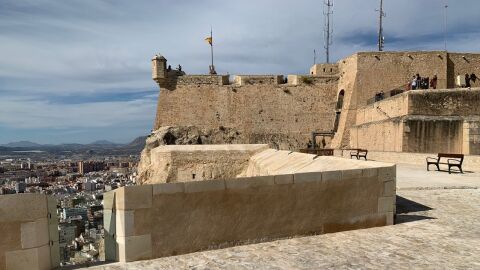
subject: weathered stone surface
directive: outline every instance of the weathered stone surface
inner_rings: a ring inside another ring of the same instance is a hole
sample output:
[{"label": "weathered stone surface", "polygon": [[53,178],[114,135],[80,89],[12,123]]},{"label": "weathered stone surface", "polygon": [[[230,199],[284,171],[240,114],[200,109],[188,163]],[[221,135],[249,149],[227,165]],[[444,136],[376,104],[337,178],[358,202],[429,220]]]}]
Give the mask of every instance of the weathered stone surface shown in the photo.
[{"label": "weathered stone surface", "polygon": [[310,183],[321,183],[322,179],[322,173],[320,172],[312,172],[308,173],[298,173],[294,174],[294,182],[295,184]]},{"label": "weathered stone surface", "polygon": [[185,193],[186,193],[209,192],[214,191],[224,190],[226,187],[225,181],[223,180],[206,180],[208,181],[194,182],[188,182],[184,183],[185,189]]},{"label": "weathered stone surface", "polygon": [[21,224],[21,233],[22,249],[26,249],[39,247],[48,244],[49,240],[49,229],[48,222],[47,218],[42,218],[36,220],[32,222],[26,222]]},{"label": "weathered stone surface", "polygon": [[[53,199],[43,194],[15,194],[13,195],[4,195],[0,196],[0,269],[51,269],[59,265],[58,259],[59,249],[51,249],[49,245],[50,241],[58,241],[58,234],[56,210],[56,204]],[[51,211],[55,215],[49,215]]]},{"label": "weathered stone surface", "polygon": [[152,185],[146,185],[142,186],[129,186],[120,188],[115,191],[115,197],[116,209],[121,210],[130,210],[146,208],[150,208],[152,204],[152,200],[153,192]]},{"label": "weathered stone surface", "polygon": [[151,184],[177,182],[198,181],[233,178],[240,174],[247,165],[251,156],[264,150],[269,149],[267,145],[187,145],[180,146],[171,145],[165,145],[144,151],[141,163],[139,167],[140,175],[148,175],[148,177],[140,177],[140,183],[145,184]]},{"label": "weathered stone surface", "polygon": [[134,210],[117,210],[115,214],[116,218],[116,233],[117,237],[125,237],[134,236],[135,234],[134,214]]},{"label": "weathered stone surface", "polygon": [[171,183],[157,184],[153,185],[153,195],[162,194],[168,194],[181,193],[185,191],[185,187],[184,183],[180,183]]},{"label": "weathered stone surface", "polygon": [[274,176],[274,180],[275,184],[280,185],[284,185],[293,184],[294,182],[294,175],[292,174],[288,174],[286,175],[276,175]]},{"label": "weathered stone surface", "polygon": [[359,230],[281,240],[200,252],[146,261],[142,261],[125,264],[120,263],[87,268],[94,270],[140,269],[144,270],[189,268],[194,269],[331,269],[347,269],[351,268],[374,269],[476,269],[479,264],[476,254],[480,254],[480,241],[478,235],[478,221],[480,217],[480,189],[446,189],[424,190],[401,190],[398,195],[413,202],[412,206],[404,208],[403,213],[397,216],[397,225]]},{"label": "weathered stone surface", "polygon": [[139,236],[121,237],[117,237],[118,248],[119,252],[118,258],[120,262],[129,262],[139,260],[143,260],[152,258],[152,243],[150,235],[141,235]]},{"label": "weathered stone surface", "polygon": [[380,197],[378,200],[378,212],[381,213],[393,212],[394,202],[395,204],[395,198],[392,196],[388,196],[390,197]]},{"label": "weathered stone surface", "polygon": [[47,197],[42,194],[38,194],[30,193],[28,194],[22,194],[6,195],[0,196],[0,221],[4,222],[13,221],[32,221],[37,219],[46,217],[48,212],[47,207]]},{"label": "weathered stone surface", "polygon": [[253,176],[255,177],[240,178],[225,180],[227,190],[228,189],[243,189],[259,187],[264,186],[270,186],[275,184],[274,181],[274,176]]},{"label": "weathered stone surface", "polygon": [[50,253],[50,249],[48,245],[39,247],[28,249],[13,251],[6,252],[5,256],[6,258],[6,270],[30,270],[34,269],[43,270],[47,270],[51,269]]},{"label": "weathered stone surface", "polygon": [[396,166],[388,166],[390,167],[386,167],[378,168],[378,177],[379,181],[386,182],[390,181],[394,181],[396,178]]},{"label": "weathered stone surface", "polygon": [[114,197],[115,199],[115,190],[111,190],[113,191],[105,192],[103,195],[103,208],[106,209],[111,210],[114,208],[115,204]]}]

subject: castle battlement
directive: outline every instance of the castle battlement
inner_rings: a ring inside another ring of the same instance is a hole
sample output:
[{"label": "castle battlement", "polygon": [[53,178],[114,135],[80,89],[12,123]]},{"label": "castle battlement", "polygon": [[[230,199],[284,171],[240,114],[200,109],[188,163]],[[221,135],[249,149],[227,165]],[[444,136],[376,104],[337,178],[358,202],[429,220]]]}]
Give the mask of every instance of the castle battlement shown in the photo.
[{"label": "castle battlement", "polygon": [[229,76],[227,75],[184,75],[176,77],[176,84],[179,85],[214,85],[218,86],[227,85],[229,84]]},{"label": "castle battlement", "polygon": [[[233,129],[243,136],[242,143],[269,143],[282,149],[298,149],[306,146],[313,132],[332,131],[336,134],[327,145],[332,148],[364,147],[373,150],[377,149],[379,144],[365,145],[355,141],[357,137],[364,141],[375,138],[401,138],[400,129],[388,129],[386,125],[372,131],[364,127],[352,129],[356,124],[357,117],[363,112],[362,107],[375,102],[378,93],[383,93],[383,97],[391,97],[408,90],[413,77],[417,74],[426,79],[437,77],[436,89],[455,89],[456,85],[456,77],[468,74],[480,75],[480,54],[470,53],[452,53],[444,51],[414,51],[388,52],[359,52],[333,63],[325,64],[315,64],[307,74],[288,75],[285,80],[285,75],[237,75],[232,78],[228,75],[187,75],[183,72],[173,71],[168,67],[165,57],[158,56],[153,59],[153,78],[164,91],[160,95],[155,124],[155,129],[165,126],[194,126],[207,130],[218,130],[219,126]],[[419,102],[424,105],[415,108],[441,108],[421,115],[439,115],[444,117],[441,110],[450,111],[450,102],[461,104],[471,104],[470,100],[477,100],[476,91],[465,92],[436,90],[428,90],[437,92],[425,95],[426,100],[421,99],[423,91],[407,93],[409,102]],[[450,137],[437,135],[445,141],[451,141],[452,148],[444,149],[432,147],[423,139],[428,137],[411,138],[409,142],[411,146],[392,149],[388,148],[394,144],[390,142],[385,144],[386,149],[393,151],[417,150],[422,152],[439,150],[453,152],[476,153],[479,144],[477,137],[473,136],[473,143],[467,147],[460,147],[460,143],[452,143],[463,136]],[[401,96],[388,101],[381,103],[402,111]],[[475,107],[465,105],[460,108],[469,116],[476,113]],[[374,108],[373,117],[384,117],[383,113]],[[471,82],[471,88],[480,87],[480,79]],[[433,131],[443,134],[441,130],[431,127]],[[460,112],[453,112],[448,116],[457,115]],[[379,123],[369,122],[370,127]],[[193,111],[203,112],[200,114],[190,113]],[[428,102],[440,106],[430,106]],[[351,135],[351,130],[358,133]],[[456,93],[464,93],[458,97]],[[371,133],[383,130],[379,133]]]},{"label": "castle battlement", "polygon": [[252,85],[267,84],[271,85],[275,85],[284,84],[284,76],[282,75],[237,75],[235,76],[234,77],[234,82],[237,86]]}]

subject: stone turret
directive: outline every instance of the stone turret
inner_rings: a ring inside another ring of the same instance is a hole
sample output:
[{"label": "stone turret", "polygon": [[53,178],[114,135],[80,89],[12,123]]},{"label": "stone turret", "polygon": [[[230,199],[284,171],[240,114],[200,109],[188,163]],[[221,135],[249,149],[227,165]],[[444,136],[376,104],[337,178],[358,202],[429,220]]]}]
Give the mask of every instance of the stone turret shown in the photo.
[{"label": "stone turret", "polygon": [[167,68],[167,59],[161,55],[157,53],[152,59],[152,79],[158,83],[159,85],[163,85],[166,81],[168,77]]}]

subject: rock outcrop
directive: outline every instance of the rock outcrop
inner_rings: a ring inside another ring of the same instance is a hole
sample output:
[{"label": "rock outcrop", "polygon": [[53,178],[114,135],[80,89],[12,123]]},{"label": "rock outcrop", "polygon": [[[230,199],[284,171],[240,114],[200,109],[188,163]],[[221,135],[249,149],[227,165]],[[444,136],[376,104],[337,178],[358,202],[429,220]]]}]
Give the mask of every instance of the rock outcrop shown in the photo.
[{"label": "rock outcrop", "polygon": [[147,138],[145,147],[141,154],[141,159],[138,168],[139,175],[137,182],[141,184],[147,183],[155,171],[162,170],[162,168],[152,168],[151,155],[151,151],[156,148],[163,145],[192,145],[203,144],[207,145],[212,144],[268,144],[271,148],[288,150],[304,148],[303,142],[300,142],[285,134],[263,134],[245,135],[236,129],[221,126],[216,129],[204,129],[194,126],[166,126],[158,129],[150,134]]}]

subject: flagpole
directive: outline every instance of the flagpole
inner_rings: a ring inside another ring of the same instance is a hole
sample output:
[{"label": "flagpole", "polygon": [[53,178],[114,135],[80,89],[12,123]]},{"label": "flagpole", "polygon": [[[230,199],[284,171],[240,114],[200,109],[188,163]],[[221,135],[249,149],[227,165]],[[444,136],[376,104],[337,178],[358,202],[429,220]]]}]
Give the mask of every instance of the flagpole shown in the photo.
[{"label": "flagpole", "polygon": [[211,41],[211,45],[210,43],[211,47],[211,71],[214,71],[214,62],[213,47],[213,29],[211,25],[211,37],[210,35]]}]

